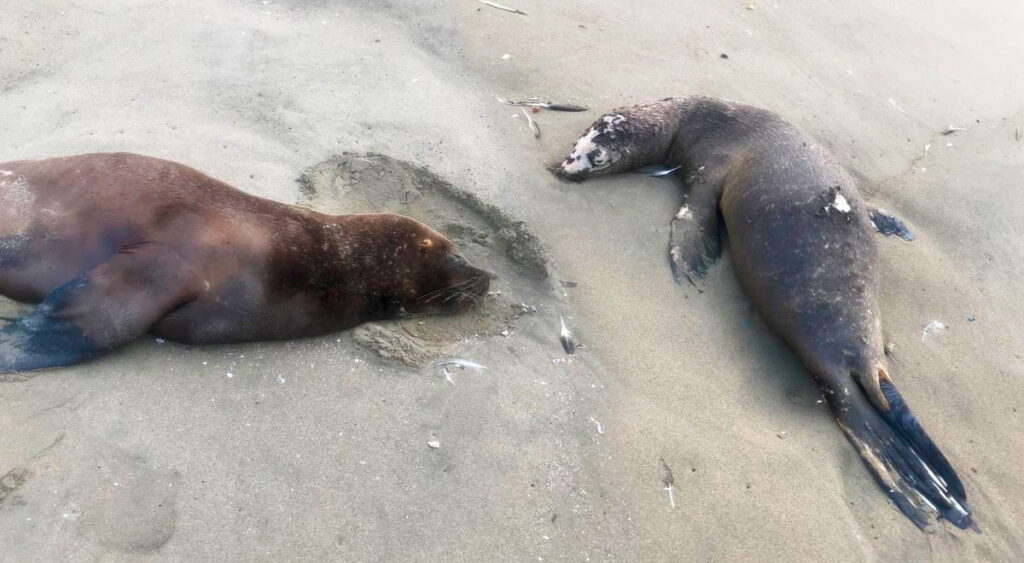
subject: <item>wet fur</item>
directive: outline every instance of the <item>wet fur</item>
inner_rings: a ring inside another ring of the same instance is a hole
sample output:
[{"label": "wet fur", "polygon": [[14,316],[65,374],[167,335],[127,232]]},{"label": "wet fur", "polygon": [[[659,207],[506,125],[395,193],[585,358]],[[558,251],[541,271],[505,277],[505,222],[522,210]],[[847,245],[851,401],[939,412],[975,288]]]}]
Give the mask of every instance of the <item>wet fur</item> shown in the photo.
[{"label": "wet fur", "polygon": [[32,312],[0,330],[0,371],[16,371],[67,364],[88,359],[148,332],[183,343],[214,343],[293,338],[344,329],[365,321],[415,312],[464,308],[468,298],[442,304],[426,304],[419,299],[425,294],[459,285],[461,295],[482,295],[488,287],[487,274],[465,263],[447,238],[410,218],[387,214],[332,216],[251,196],[185,165],[124,152],[0,163],[0,236],[0,293],[21,302],[43,303]]},{"label": "wet fur", "polygon": [[769,326],[796,352],[822,389],[833,415],[870,470],[899,508],[918,526],[927,526],[929,514],[939,513],[960,528],[974,526],[960,478],[917,421],[890,380],[883,348],[877,293],[877,260],[872,219],[886,218],[885,229],[912,238],[899,220],[865,205],[852,180],[835,159],[791,123],[766,110],[710,98],[667,99],[612,111],[616,123],[600,118],[573,147],[571,154],[551,171],[571,181],[634,170],[649,165],[681,166],[688,190],[684,204],[672,220],[669,258],[676,280],[701,286],[712,262],[719,256],[719,221],[723,218],[737,275]]}]

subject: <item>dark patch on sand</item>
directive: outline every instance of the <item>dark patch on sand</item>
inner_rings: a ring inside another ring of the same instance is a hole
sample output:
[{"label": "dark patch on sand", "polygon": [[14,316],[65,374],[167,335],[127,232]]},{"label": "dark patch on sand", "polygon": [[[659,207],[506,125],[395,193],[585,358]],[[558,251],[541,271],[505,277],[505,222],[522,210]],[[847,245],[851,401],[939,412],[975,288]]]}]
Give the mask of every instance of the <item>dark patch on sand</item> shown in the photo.
[{"label": "dark patch on sand", "polygon": [[19,467],[11,470],[2,476],[0,476],[0,507],[2,507],[4,502],[9,496],[20,488],[28,479],[32,473],[26,468]]}]

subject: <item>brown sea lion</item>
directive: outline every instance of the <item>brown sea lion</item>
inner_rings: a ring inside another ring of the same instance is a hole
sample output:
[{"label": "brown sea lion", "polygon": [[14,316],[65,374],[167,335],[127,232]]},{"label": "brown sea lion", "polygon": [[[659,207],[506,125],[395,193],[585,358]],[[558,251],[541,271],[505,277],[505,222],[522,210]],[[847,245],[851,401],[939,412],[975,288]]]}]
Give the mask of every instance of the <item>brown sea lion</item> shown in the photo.
[{"label": "brown sea lion", "polygon": [[148,332],[172,341],[201,344],[286,339],[338,331],[366,321],[426,311],[455,311],[465,308],[486,292],[490,281],[486,272],[468,265],[445,236],[410,218],[389,214],[329,215],[252,196],[181,164],[134,154],[114,153],[0,163],[0,293],[17,301],[40,303],[35,309],[0,329],[0,371],[20,371],[74,364],[126,343]]},{"label": "brown sea lion", "polygon": [[816,380],[840,428],[855,447],[870,471],[903,513],[923,529],[937,513],[962,529],[973,525],[964,489],[955,470],[923,430],[892,382],[884,351],[877,295],[877,257],[871,228],[912,238],[900,221],[863,203],[849,174],[805,133],[773,113],[749,106],[701,97],[670,99],[616,110],[598,119],[574,145],[571,155],[551,170],[564,178],[576,180],[657,166],[666,172],[678,166],[689,190],[683,205],[671,222],[669,260],[677,280],[700,284],[720,253],[719,224],[723,218],[738,278],[771,328],[793,349]]}]

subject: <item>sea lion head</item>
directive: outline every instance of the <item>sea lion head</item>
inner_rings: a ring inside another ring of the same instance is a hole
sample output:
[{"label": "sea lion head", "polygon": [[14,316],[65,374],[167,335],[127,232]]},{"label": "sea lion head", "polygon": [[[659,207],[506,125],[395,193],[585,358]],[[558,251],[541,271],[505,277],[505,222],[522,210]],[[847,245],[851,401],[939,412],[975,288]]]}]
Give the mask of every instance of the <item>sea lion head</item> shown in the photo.
[{"label": "sea lion head", "polygon": [[413,219],[398,215],[382,214],[371,219],[376,222],[374,252],[377,259],[372,276],[377,280],[377,300],[381,307],[380,312],[386,316],[400,316],[406,314],[462,311],[475,303],[488,291],[490,275],[485,271],[469,264],[452,242],[440,233]]},{"label": "sea lion head", "polygon": [[666,98],[654,102],[618,109],[604,115],[594,122],[575,143],[570,154],[561,162],[550,166],[549,170],[561,178],[572,181],[582,181],[591,176],[606,175],[629,171],[648,165],[664,163],[677,132],[680,120],[685,111],[686,99]]},{"label": "sea lion head", "polygon": [[611,172],[621,160],[633,136],[629,119],[620,113],[612,113],[601,117],[577,140],[571,152],[562,162],[551,167],[552,172],[559,176],[572,181],[581,181],[592,175]]}]

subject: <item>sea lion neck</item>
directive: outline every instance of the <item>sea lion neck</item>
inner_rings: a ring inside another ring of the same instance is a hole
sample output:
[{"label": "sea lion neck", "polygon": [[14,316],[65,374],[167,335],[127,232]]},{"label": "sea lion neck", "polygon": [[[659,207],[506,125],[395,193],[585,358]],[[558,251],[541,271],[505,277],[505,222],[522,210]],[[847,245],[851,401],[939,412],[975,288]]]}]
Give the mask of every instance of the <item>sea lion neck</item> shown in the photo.
[{"label": "sea lion neck", "polygon": [[678,162],[706,160],[713,155],[722,156],[734,156],[746,147],[771,141],[778,142],[797,134],[795,128],[788,122],[776,115],[760,108],[703,96],[693,96],[674,101],[673,108],[664,111],[674,113],[670,115],[677,128],[672,140],[669,161]]}]

